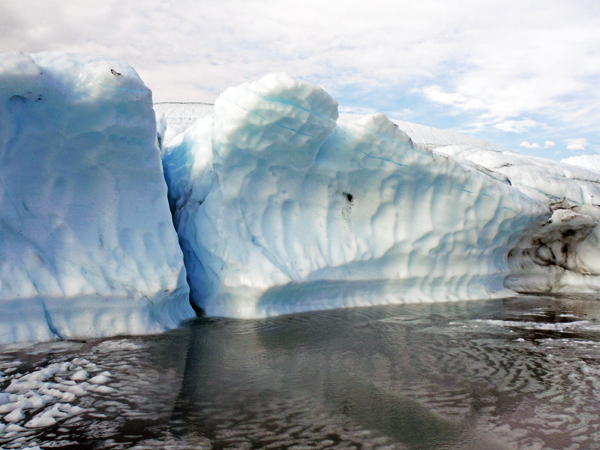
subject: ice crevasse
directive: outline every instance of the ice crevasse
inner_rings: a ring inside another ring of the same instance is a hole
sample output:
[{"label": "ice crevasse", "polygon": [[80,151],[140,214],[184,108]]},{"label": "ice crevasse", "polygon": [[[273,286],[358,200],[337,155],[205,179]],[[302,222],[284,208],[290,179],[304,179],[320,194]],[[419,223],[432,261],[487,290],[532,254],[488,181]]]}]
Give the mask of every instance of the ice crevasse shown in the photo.
[{"label": "ice crevasse", "polygon": [[442,152],[415,142],[383,114],[338,117],[337,102],[320,88],[281,73],[269,75],[258,81],[227,89],[214,104],[214,113],[205,115],[184,132],[166,141],[161,149],[171,208],[184,254],[193,301],[209,315],[247,318],[327,308],[403,302],[485,298],[507,294],[503,283],[510,270],[507,256],[525,236],[533,235],[546,225],[553,212],[548,204],[515,188],[507,177],[467,159],[458,160]]},{"label": "ice crevasse", "polygon": [[131,67],[119,61],[94,56],[47,53],[32,55],[14,52],[0,55],[0,343],[76,337],[80,338],[158,332],[175,326],[194,315],[189,303],[189,294],[182,254],[172,223],[156,138],[156,128],[151,93]]}]

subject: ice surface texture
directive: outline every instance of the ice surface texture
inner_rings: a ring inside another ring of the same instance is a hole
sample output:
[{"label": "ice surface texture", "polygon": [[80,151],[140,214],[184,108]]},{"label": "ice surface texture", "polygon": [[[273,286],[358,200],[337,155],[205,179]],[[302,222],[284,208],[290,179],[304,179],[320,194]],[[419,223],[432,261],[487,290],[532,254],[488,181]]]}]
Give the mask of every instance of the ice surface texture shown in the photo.
[{"label": "ice surface texture", "polygon": [[91,56],[45,53],[30,56],[20,53],[0,54],[0,343],[8,342],[155,332],[178,325],[181,320],[192,316],[182,255],[171,220],[156,139],[156,127],[150,91],[131,67],[115,60]]},{"label": "ice surface texture", "polygon": [[164,129],[160,131],[161,136],[161,140],[166,141],[181,133],[195,123],[198,118],[204,116],[212,114],[213,108],[213,104],[203,103],[186,102],[174,103],[155,103],[154,106],[157,118],[157,122],[164,125]]},{"label": "ice surface texture", "polygon": [[[475,167],[482,166],[505,178],[513,186],[530,197],[550,206],[553,211],[551,219],[533,232],[524,234],[515,248],[508,254],[511,272],[504,283],[508,287],[521,293],[595,293],[600,291],[600,231],[597,226],[600,216],[600,174],[593,170],[594,156],[579,159],[571,157],[561,163],[511,152],[478,148],[468,145],[452,145],[436,149],[466,164],[471,164]],[[589,168],[577,167],[583,164]]]},{"label": "ice surface texture", "polygon": [[515,190],[501,174],[491,174],[415,143],[383,114],[338,120],[337,102],[322,89],[284,74],[271,74],[259,81],[226,90],[217,100],[213,115],[206,115],[182,134],[167,141],[162,150],[171,206],[184,252],[193,301],[211,316],[255,317],[317,309],[399,302],[484,298],[504,293],[503,280],[508,272],[507,254],[522,236],[539,228],[551,215],[550,207]]}]

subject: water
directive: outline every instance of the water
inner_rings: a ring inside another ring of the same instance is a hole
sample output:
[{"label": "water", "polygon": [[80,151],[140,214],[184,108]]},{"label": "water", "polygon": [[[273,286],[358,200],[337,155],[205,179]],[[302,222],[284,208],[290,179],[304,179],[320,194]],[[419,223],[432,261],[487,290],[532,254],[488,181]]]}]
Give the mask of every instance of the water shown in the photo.
[{"label": "water", "polygon": [[[0,412],[5,416],[17,400],[41,398],[45,403],[16,412],[13,426],[0,431],[0,447],[4,448],[137,449],[322,449],[600,449],[600,305],[594,298],[527,297],[489,301],[404,305],[315,312],[254,321],[199,319],[176,331],[154,336],[2,347],[0,352],[1,390],[11,392],[13,397],[0,396]],[[80,380],[82,369],[89,375]]]}]

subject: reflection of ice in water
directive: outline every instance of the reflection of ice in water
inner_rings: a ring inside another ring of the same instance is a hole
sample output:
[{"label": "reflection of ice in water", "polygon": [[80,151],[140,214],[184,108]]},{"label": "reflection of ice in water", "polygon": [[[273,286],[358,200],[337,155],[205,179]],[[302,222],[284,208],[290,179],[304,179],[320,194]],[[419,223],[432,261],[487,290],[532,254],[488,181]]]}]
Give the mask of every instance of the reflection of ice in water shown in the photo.
[{"label": "reflection of ice in water", "polygon": [[[600,306],[590,300],[538,298],[515,300],[396,306],[319,312],[255,321],[213,320],[198,321],[187,328],[159,336],[75,343],[4,347],[0,353],[3,427],[0,433],[0,446],[7,448],[60,443],[68,448],[331,448],[490,449],[587,449],[599,446],[600,341],[595,319],[600,317]],[[46,403],[36,408],[18,404],[23,417],[6,406],[42,397]],[[5,397],[20,384],[31,383],[31,389],[17,392],[21,397]],[[54,423],[28,426],[36,417],[52,417]],[[108,371],[104,385],[92,383],[93,378]],[[68,415],[52,415],[53,409]]]},{"label": "reflection of ice in water", "polygon": [[[33,345],[18,345],[4,346],[0,352],[0,369],[4,373],[1,380],[0,409],[4,423],[0,425],[0,448],[21,448],[26,443],[32,446],[52,443],[61,448],[96,448],[100,441],[102,448],[129,448],[131,443],[149,436],[162,436],[182,378],[187,336],[164,336],[159,337],[123,338],[85,343],[81,342],[62,342]],[[6,418],[12,414],[18,419],[11,423]],[[17,418],[16,410],[21,411],[21,417]]]}]

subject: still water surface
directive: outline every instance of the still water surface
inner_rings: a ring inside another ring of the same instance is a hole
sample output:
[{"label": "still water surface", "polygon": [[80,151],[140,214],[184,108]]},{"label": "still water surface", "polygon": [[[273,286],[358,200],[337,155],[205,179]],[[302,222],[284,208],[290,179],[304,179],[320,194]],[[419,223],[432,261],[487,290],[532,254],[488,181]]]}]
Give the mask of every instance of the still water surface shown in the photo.
[{"label": "still water surface", "polygon": [[0,448],[124,449],[353,449],[600,449],[600,321],[600,302],[593,298],[524,297],[489,301],[402,305],[314,312],[252,321],[201,318],[164,335],[0,347],[0,391],[0,412],[7,413],[14,401],[41,396],[45,404],[20,408],[0,433]]}]

